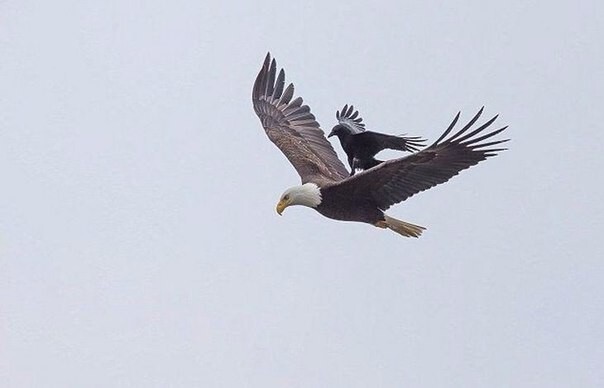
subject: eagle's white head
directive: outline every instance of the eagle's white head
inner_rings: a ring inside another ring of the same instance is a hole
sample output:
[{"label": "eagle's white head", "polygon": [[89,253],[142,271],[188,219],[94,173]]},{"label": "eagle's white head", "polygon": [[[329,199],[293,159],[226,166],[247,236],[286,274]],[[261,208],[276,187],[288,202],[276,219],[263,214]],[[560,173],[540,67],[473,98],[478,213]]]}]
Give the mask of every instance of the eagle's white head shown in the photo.
[{"label": "eagle's white head", "polygon": [[300,186],[295,186],[288,189],[283,193],[276,207],[277,212],[280,216],[286,207],[296,205],[301,205],[313,208],[316,208],[322,201],[321,193],[319,187],[313,183],[307,183]]}]

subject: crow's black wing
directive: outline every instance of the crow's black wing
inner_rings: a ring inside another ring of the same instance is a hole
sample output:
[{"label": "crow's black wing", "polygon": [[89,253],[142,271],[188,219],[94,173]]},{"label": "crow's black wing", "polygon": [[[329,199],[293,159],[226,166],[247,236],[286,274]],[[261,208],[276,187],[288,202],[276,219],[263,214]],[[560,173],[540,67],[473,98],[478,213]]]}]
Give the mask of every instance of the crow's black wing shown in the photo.
[{"label": "crow's black wing", "polygon": [[396,136],[379,133],[371,131],[365,131],[365,132],[354,135],[354,142],[356,147],[358,147],[359,154],[370,156],[374,156],[379,152],[385,149],[399,150],[402,151],[415,152],[419,151],[419,148],[424,146],[425,139],[413,136]]}]

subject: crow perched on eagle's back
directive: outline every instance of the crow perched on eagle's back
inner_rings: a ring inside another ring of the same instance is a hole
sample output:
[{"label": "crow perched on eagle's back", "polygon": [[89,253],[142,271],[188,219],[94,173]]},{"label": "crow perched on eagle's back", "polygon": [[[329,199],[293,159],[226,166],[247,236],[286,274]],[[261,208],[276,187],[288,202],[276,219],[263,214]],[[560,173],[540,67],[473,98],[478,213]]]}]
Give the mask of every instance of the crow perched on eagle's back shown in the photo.
[{"label": "crow perched on eagle's back", "polygon": [[365,170],[383,163],[383,161],[375,159],[375,155],[384,149],[388,149],[412,152],[417,152],[425,140],[420,137],[416,137],[394,136],[366,130],[358,111],[354,110],[353,106],[345,105],[342,110],[336,112],[336,116],[338,123],[332,130],[328,137],[337,136],[343,149],[346,152],[349,165],[351,169],[351,175],[354,175],[357,169]]}]

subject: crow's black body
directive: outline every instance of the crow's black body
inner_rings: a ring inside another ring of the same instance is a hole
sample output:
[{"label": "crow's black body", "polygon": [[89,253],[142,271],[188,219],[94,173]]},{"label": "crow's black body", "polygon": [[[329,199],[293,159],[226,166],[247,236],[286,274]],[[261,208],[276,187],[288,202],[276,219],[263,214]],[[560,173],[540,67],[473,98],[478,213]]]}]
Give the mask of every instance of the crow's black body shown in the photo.
[{"label": "crow's black body", "polygon": [[378,165],[384,162],[375,158],[376,154],[385,149],[401,150],[406,151],[408,144],[405,138],[368,131],[355,134],[350,133],[346,128],[336,128],[332,133],[337,136],[343,149],[346,153],[348,158],[348,162],[352,170],[350,175],[354,175],[355,169],[368,169]]},{"label": "crow's black body", "polygon": [[376,166],[384,162],[375,158],[376,154],[385,149],[389,149],[412,152],[418,151],[423,145],[424,140],[419,137],[409,137],[389,135],[365,130],[365,126],[362,122],[362,118],[358,116],[358,111],[354,111],[354,106],[346,106],[335,114],[339,124],[334,127],[328,137],[337,136],[343,149],[347,155],[348,162],[351,168],[351,175],[354,175],[357,169],[365,170]]}]

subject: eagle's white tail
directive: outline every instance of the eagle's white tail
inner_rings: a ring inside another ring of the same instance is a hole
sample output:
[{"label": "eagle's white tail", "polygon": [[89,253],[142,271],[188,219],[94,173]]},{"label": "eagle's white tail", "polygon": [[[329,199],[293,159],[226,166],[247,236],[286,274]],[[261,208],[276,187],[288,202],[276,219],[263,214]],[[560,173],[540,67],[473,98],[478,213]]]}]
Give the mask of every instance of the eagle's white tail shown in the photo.
[{"label": "eagle's white tail", "polygon": [[385,220],[385,227],[403,236],[408,237],[419,237],[426,228],[396,219],[384,214]]}]

